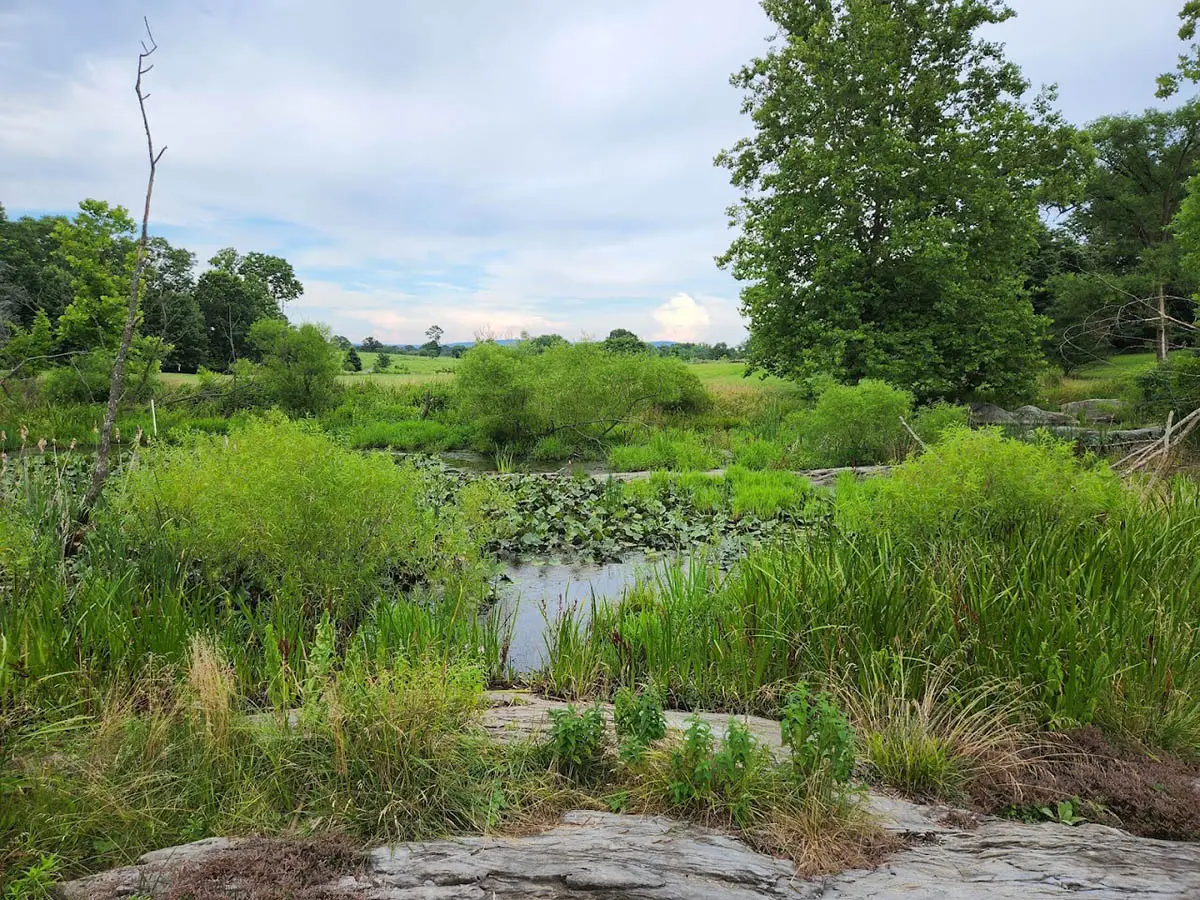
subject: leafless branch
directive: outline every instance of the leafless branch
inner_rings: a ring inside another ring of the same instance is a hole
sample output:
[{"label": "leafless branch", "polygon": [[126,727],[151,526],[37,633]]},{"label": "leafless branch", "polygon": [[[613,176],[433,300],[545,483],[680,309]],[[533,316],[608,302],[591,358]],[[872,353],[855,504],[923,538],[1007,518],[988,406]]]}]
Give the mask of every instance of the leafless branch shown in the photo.
[{"label": "leafless branch", "polygon": [[107,408],[101,432],[91,483],[80,509],[79,525],[86,525],[92,510],[103,489],[109,473],[111,444],[117,411],[122,394],[124,372],[133,338],[137,315],[141,280],[147,259],[148,225],[157,165],[166,149],[165,146],[156,152],[145,103],[149,95],[143,90],[143,79],[154,67],[146,62],[157,48],[148,20],[144,18],[147,40],[142,42],[142,51],[138,56],[135,89],[146,139],[149,170],[137,256],[131,279],[129,303],[121,342],[114,364]]}]

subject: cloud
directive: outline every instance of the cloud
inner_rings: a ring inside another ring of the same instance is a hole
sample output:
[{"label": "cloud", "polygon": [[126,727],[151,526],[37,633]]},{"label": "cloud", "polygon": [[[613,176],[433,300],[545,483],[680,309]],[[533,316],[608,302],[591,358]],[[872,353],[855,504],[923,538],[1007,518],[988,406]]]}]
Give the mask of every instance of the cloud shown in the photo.
[{"label": "cloud", "polygon": [[[724,211],[737,195],[711,158],[750,130],[727,76],[763,50],[771,27],[756,0],[611,0],[603,5],[520,0],[498,4],[464,0],[260,0],[157,0],[151,17],[159,47],[149,89],[156,142],[167,147],[154,193],[153,228],[206,259],[222,246],[276,253],[292,261],[308,292],[289,314],[330,324],[337,333],[416,343],[430,324],[442,324],[448,340],[470,339],[478,330],[607,334],[614,327],[733,343],[744,336],[733,279],[712,262],[730,243]],[[87,196],[138,208],[144,188],[145,150],[131,78],[144,4],[133,0],[0,0],[0,198],[10,213],[68,211]],[[1161,0],[1132,12],[1127,0],[1012,0],[1020,16],[996,31],[1033,82],[1062,82],[1063,109],[1075,121],[1153,102],[1154,77],[1178,53],[1176,3]],[[1064,43],[1059,36],[1077,26],[1087,38]]]},{"label": "cloud", "polygon": [[654,339],[687,342],[697,342],[711,320],[709,312],[687,293],[679,293],[654,311],[653,317],[660,327],[659,331],[655,333]]}]

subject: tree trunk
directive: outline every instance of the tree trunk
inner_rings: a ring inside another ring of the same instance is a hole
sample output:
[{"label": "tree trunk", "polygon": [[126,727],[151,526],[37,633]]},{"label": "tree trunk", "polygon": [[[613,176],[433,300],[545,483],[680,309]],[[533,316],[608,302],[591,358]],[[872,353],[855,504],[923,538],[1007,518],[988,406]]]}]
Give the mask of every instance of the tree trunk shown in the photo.
[{"label": "tree trunk", "polygon": [[1156,353],[1157,360],[1161,363],[1166,361],[1169,349],[1168,334],[1168,320],[1166,308],[1165,286],[1160,284],[1158,291],[1158,307]]}]

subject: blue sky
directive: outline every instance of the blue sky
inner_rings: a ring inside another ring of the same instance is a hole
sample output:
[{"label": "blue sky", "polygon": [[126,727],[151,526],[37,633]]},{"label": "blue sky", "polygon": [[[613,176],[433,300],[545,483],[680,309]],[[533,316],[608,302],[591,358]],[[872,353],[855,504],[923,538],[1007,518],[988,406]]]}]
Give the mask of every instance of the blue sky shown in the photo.
[{"label": "blue sky", "polygon": [[[132,85],[142,14],[149,16],[160,46],[150,84],[155,139],[167,145],[156,188],[152,228],[206,258],[222,246],[276,253],[292,260],[307,290],[287,311],[294,321],[323,321],[348,337],[414,342],[436,322],[451,340],[555,331],[573,338],[628,327],[647,338],[735,342],[744,336],[735,282],[712,262],[730,241],[724,211],[735,196],[711,158],[748,130],[728,74],[761,50],[770,30],[756,0],[339,0],[0,0],[0,200],[11,213],[68,211],[86,196],[140,208],[146,158]],[[1035,84],[1058,82],[1061,107],[1074,122],[1154,105],[1154,79],[1178,54],[1178,0],[1013,0],[1019,17],[995,32]]]}]

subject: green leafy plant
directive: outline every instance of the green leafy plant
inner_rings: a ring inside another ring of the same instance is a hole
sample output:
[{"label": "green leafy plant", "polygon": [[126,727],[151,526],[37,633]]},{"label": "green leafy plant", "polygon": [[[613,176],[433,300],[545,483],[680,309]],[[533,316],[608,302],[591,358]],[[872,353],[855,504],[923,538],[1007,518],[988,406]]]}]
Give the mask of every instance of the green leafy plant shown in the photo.
[{"label": "green leafy plant", "polygon": [[824,774],[837,783],[845,783],[849,781],[854,765],[854,732],[846,716],[827,695],[813,695],[805,684],[799,684],[788,696],[782,712],[781,727],[781,741],[791,749],[793,769],[801,781]]},{"label": "green leafy plant", "polygon": [[666,735],[667,725],[663,709],[662,693],[656,687],[651,686],[637,693],[628,688],[620,688],[614,698],[614,721],[622,760],[627,762],[637,759],[646,748]]},{"label": "green leafy plant", "polygon": [[900,420],[910,414],[914,402],[912,394],[878,380],[864,379],[854,386],[830,385],[820,395],[812,409],[789,416],[788,427],[795,436],[796,451],[803,467],[831,467],[893,463],[903,459],[913,444]]},{"label": "green leafy plant", "polygon": [[35,863],[7,882],[3,893],[4,900],[51,900],[56,896],[55,887],[58,881],[60,862],[56,854],[42,854]]},{"label": "green leafy plant", "polygon": [[726,818],[741,826],[747,826],[761,810],[759,802],[769,790],[773,766],[769,752],[756,741],[747,726],[732,719],[720,746],[715,749],[710,726],[697,715],[690,719],[681,744],[671,752],[668,771],[668,791],[672,803],[696,814]]},{"label": "green leafy plant", "polygon": [[574,781],[588,784],[598,779],[606,769],[606,727],[603,709],[595,704],[580,713],[572,704],[564,710],[553,710],[549,713],[552,724],[546,747],[553,763],[559,772]]}]

